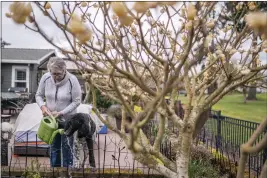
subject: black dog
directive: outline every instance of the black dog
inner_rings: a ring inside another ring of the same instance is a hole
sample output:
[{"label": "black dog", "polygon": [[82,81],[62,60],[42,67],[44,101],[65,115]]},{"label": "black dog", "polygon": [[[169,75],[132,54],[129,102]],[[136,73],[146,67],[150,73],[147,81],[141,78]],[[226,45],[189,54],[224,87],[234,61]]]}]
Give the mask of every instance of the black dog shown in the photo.
[{"label": "black dog", "polygon": [[[79,148],[80,143],[84,146],[83,142],[81,141],[85,139],[89,152],[89,162],[91,167],[95,167],[95,161],[93,149],[93,136],[96,130],[96,125],[89,115],[89,114],[82,113],[78,113],[73,115],[66,120],[64,124],[64,134],[67,136],[71,136],[77,131],[78,144],[74,144],[77,149],[77,151],[75,153],[76,158],[79,160],[79,156],[80,146]],[[85,152],[84,157],[84,159],[82,164],[84,165],[86,158],[87,160],[87,155]],[[85,146],[83,149],[84,149],[87,147]]]}]

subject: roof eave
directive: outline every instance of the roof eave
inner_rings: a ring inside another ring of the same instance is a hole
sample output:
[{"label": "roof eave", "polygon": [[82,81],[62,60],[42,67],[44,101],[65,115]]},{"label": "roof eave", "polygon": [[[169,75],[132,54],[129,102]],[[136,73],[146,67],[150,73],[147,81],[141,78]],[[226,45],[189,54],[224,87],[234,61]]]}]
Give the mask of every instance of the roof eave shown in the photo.
[{"label": "roof eave", "polygon": [[44,60],[48,58],[48,57],[54,53],[55,53],[55,50],[54,50],[50,52],[41,58],[36,61],[38,61],[38,65],[39,64],[43,63]]},{"label": "roof eave", "polygon": [[2,58],[1,63],[11,63],[26,64],[38,64],[38,61],[36,60],[28,60],[14,59],[3,59]]}]

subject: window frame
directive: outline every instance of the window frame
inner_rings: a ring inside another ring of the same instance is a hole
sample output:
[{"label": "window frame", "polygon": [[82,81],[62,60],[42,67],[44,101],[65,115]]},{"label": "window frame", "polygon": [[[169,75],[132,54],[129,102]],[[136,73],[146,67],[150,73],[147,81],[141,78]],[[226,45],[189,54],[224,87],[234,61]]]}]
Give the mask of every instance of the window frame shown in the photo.
[{"label": "window frame", "polygon": [[[12,76],[11,87],[15,87],[15,83],[18,82],[24,82],[26,83],[26,87],[28,91],[30,91],[29,86],[29,73],[30,69],[29,71],[29,66],[22,66],[16,65],[12,65]],[[26,70],[26,80],[16,80],[16,72],[15,74],[16,70]]]}]

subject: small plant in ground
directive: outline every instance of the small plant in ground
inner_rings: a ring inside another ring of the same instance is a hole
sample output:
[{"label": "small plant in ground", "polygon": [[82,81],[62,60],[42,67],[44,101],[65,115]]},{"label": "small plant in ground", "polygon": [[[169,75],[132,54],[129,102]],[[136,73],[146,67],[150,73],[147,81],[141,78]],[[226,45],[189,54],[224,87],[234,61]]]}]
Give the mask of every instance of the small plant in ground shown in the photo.
[{"label": "small plant in ground", "polygon": [[198,146],[193,145],[192,148],[191,155],[191,159],[194,160],[199,160],[210,161],[213,157],[212,153],[208,152],[210,151],[202,145],[196,145]]},{"label": "small plant in ground", "polygon": [[203,159],[204,160],[199,159],[201,160],[191,160],[190,164],[189,165],[189,178],[219,178],[221,177],[219,168],[218,167],[214,167],[214,165],[212,165],[210,161]]},{"label": "small plant in ground", "polygon": [[41,178],[41,176],[39,170],[41,165],[37,159],[36,160],[32,160],[31,163],[30,167],[26,167],[26,168],[23,174],[22,175],[23,177],[30,178]]}]

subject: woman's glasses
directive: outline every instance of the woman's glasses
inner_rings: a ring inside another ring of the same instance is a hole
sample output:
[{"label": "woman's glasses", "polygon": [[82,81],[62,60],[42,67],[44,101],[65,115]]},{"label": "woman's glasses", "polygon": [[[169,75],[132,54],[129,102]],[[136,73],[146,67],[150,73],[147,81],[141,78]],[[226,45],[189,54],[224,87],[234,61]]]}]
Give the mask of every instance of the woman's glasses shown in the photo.
[{"label": "woman's glasses", "polygon": [[63,76],[65,72],[51,72],[51,75],[56,76]]}]

